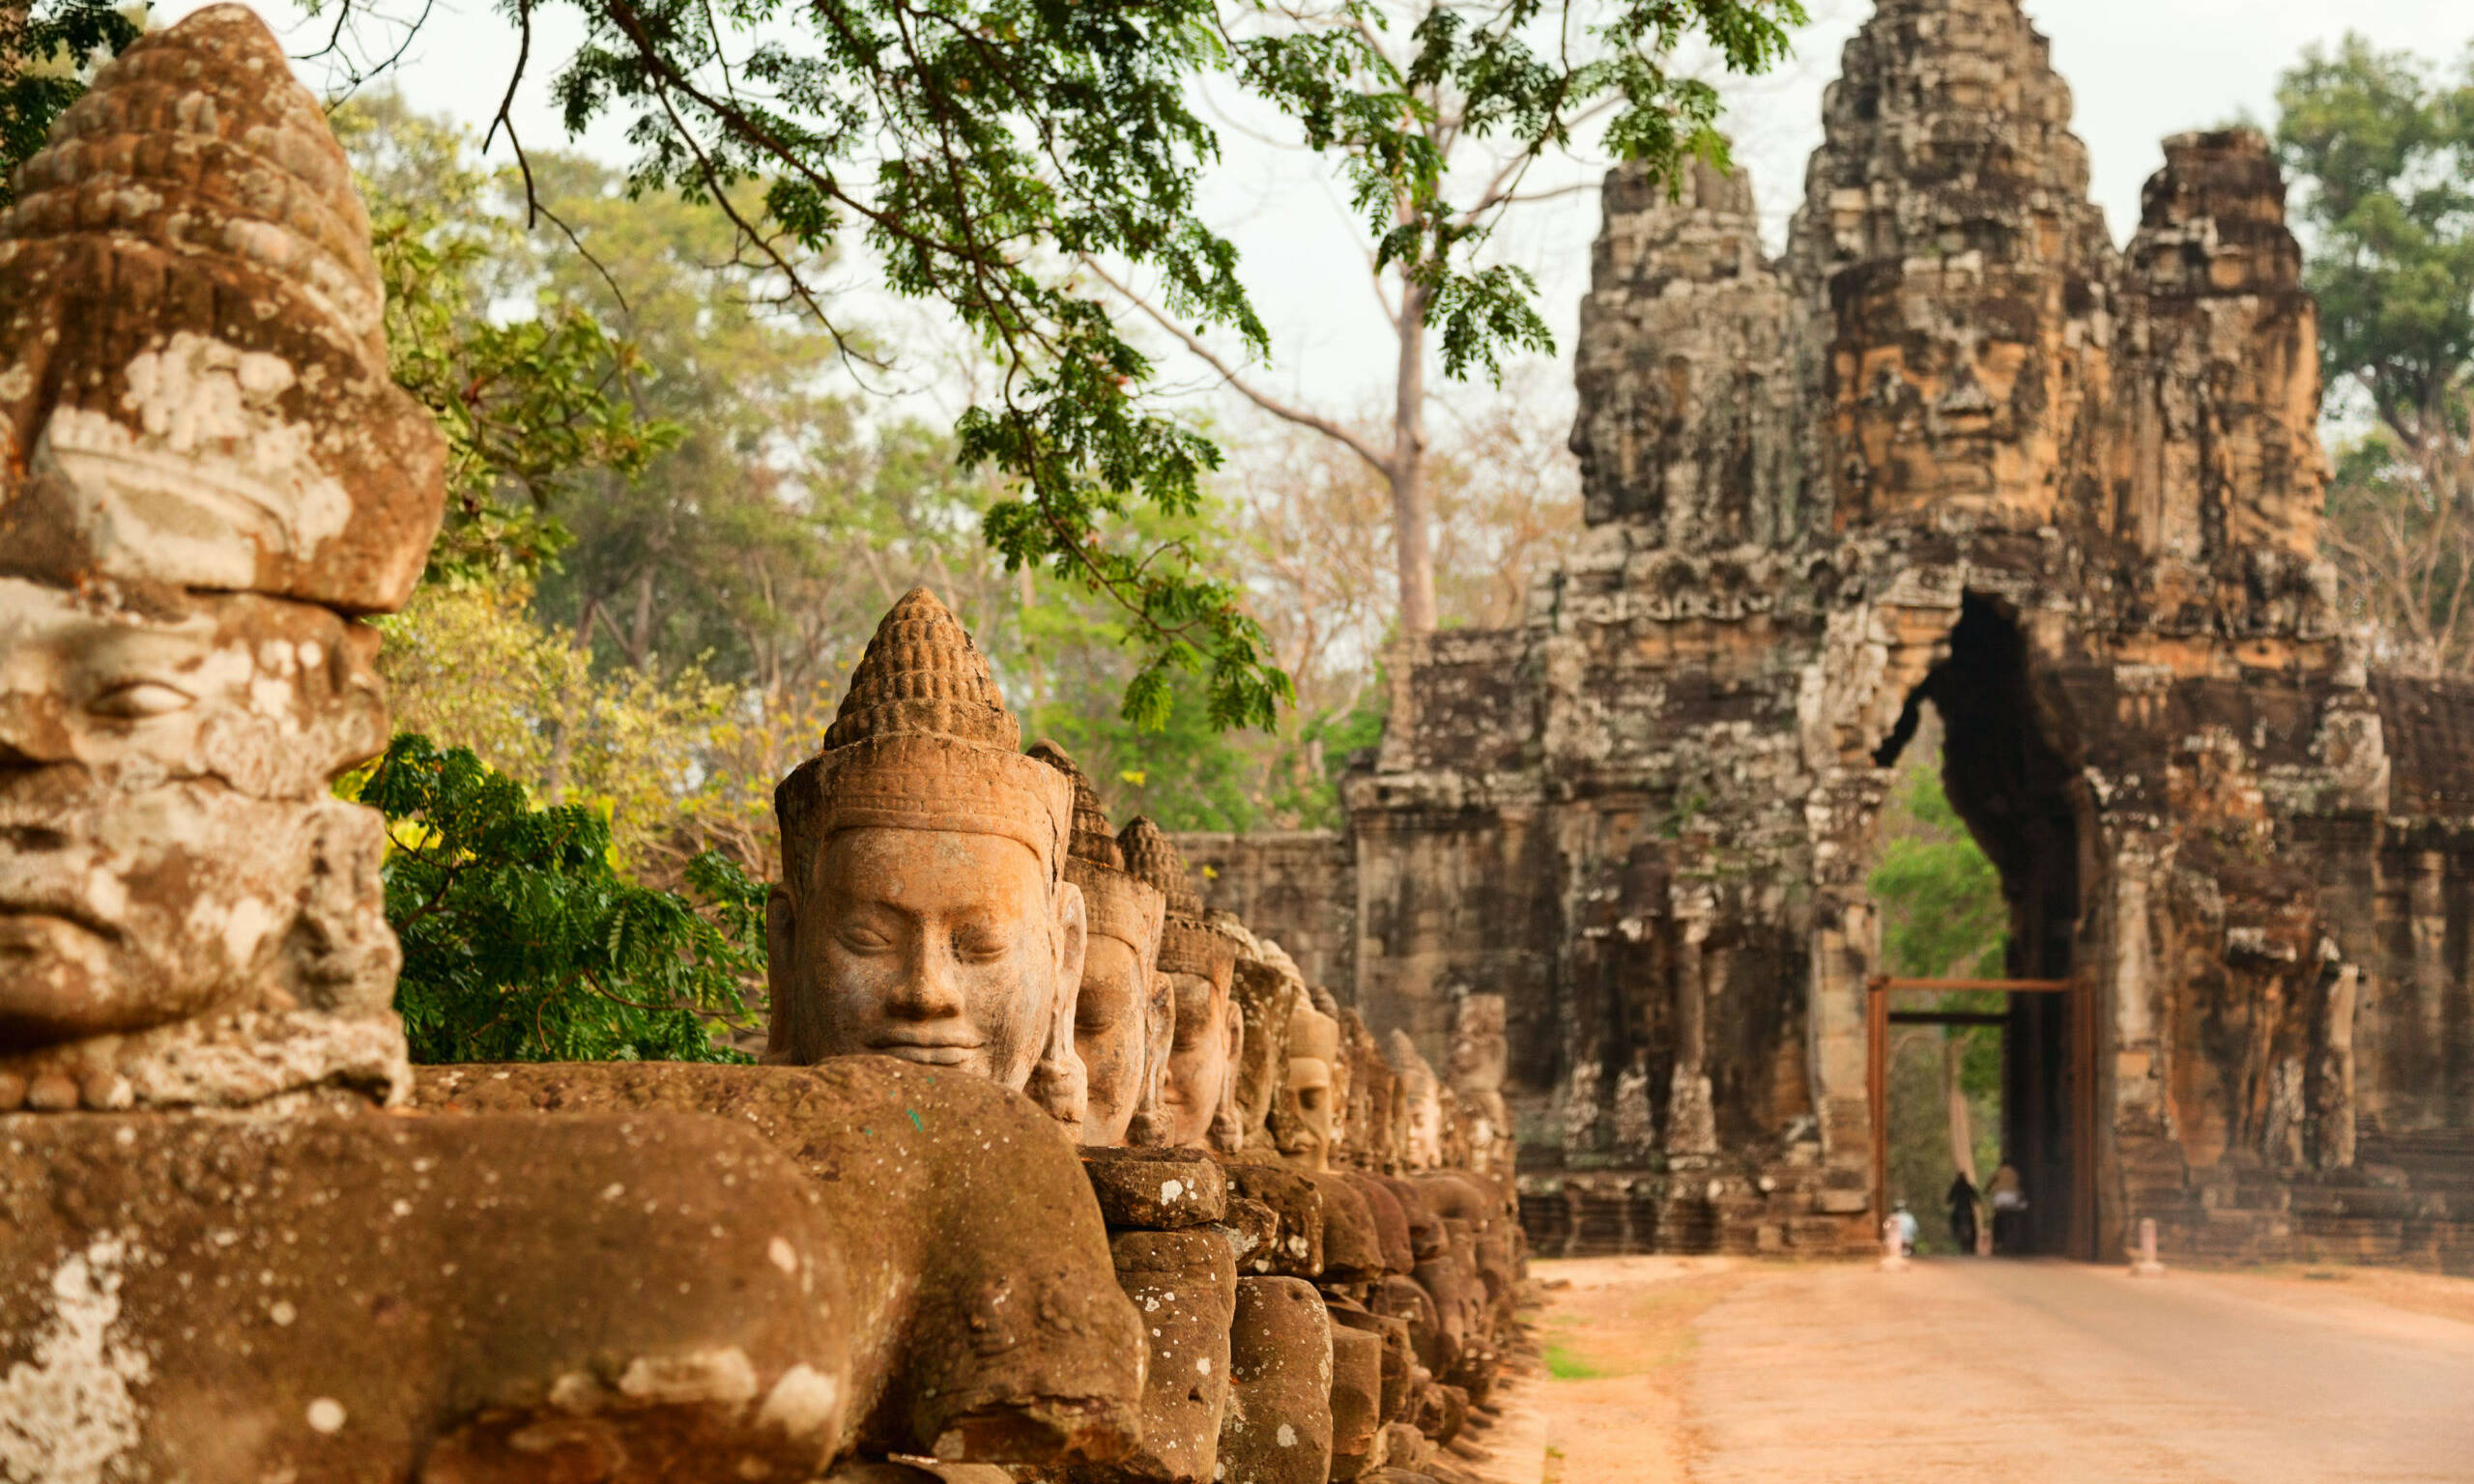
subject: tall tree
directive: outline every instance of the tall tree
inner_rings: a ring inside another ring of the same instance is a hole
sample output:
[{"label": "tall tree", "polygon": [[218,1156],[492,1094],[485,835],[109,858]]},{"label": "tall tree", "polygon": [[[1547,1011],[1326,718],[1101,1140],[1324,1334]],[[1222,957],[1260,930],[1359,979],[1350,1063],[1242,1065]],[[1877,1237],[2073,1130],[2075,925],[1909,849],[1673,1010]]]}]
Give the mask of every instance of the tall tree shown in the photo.
[{"label": "tall tree", "polygon": [[596,473],[630,479],[685,434],[682,426],[641,417],[626,389],[647,373],[634,347],[572,303],[522,303],[525,242],[520,223],[498,209],[503,182],[475,159],[466,132],[448,121],[419,115],[390,91],[360,94],[330,118],[351,159],[371,217],[374,251],[387,291],[386,327],[393,376],[436,415],[448,448],[446,522],[429,558],[428,577],[454,583],[528,581],[571,539],[559,509]]},{"label": "tall tree", "polygon": [[2356,604],[2384,626],[2390,662],[2460,674],[2474,668],[2474,58],[2444,71],[2407,53],[2382,53],[2350,34],[2333,52],[2314,47],[2281,81],[2276,141],[2284,165],[2299,185],[2300,218],[2309,250],[2305,281],[2320,301],[2322,369],[2329,384],[2370,414],[2371,427],[2341,448],[2330,497],[2328,540]]},{"label": "tall tree", "polygon": [[[1262,379],[1108,268],[1093,261],[1091,271],[1264,413],[1345,448],[1382,482],[1389,499],[1397,625],[1404,634],[1425,634],[1442,622],[1430,418],[1432,368],[1456,381],[1478,371],[1498,383],[1506,352],[1553,352],[1532,274],[1487,250],[1507,214],[1525,204],[1595,189],[1595,169],[1572,179],[1576,146],[1594,146],[1664,174],[1689,156],[1724,162],[1728,146],[1716,129],[1720,95],[1699,69],[1675,65],[1680,46],[1705,38],[1723,71],[1763,72],[1786,53],[1787,28],[1807,19],[1800,0],[1681,0],[1630,7],[1594,27],[1574,8],[1447,0],[1366,0],[1319,13],[1303,35],[1258,13],[1247,28],[1262,46],[1240,71],[1243,81],[1288,104],[1298,145],[1329,156],[1346,182],[1351,205],[1368,225],[1370,285],[1393,333],[1390,395],[1372,425],[1275,393]],[[1540,165],[1562,165],[1551,182],[1535,181]],[[1310,52],[1311,77],[1290,75]]]}]

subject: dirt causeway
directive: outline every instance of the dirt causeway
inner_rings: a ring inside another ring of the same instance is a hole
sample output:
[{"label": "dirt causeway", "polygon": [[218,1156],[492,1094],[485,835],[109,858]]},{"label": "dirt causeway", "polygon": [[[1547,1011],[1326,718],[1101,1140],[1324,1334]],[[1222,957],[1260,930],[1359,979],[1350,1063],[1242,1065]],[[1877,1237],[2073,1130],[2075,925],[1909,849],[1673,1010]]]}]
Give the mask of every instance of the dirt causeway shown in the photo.
[{"label": "dirt causeway", "polygon": [[2161,1280],[2134,1281],[2119,1270],[2046,1262],[1928,1261],[1889,1275],[1867,1264],[1796,1265],[1659,1256],[1536,1263],[1548,1303],[1536,1318],[1547,1373],[1531,1383],[1545,1419],[1546,1479],[1559,1484],[2461,1484],[2474,1479],[2474,1282],[2405,1274],[2296,1269],[2227,1274],[2175,1270]]}]

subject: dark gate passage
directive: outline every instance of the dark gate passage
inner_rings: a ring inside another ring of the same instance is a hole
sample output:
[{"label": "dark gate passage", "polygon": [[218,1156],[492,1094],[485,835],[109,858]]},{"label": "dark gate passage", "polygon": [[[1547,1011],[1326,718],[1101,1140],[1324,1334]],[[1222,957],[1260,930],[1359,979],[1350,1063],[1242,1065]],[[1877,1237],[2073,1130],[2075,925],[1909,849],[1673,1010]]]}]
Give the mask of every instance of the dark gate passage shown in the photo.
[{"label": "dark gate passage", "polygon": [[[2094,1219],[2093,987],[2080,980],[1880,978],[1868,983],[1867,1045],[1875,1210],[1888,1211],[1888,1049],[1892,1024],[1999,1025],[2004,1033],[2002,1159],[2020,1169],[2028,1203],[2023,1252],[2098,1260]],[[1942,1010],[1900,1011],[1891,1007],[1898,994],[1943,994],[1965,991],[1995,991],[2008,996],[2009,1010],[2000,1013]],[[2039,1057],[2021,1056],[2019,1046],[2023,1022],[2048,1038],[2038,1042]],[[2015,1105],[2028,1097],[2039,1099],[2023,1118]],[[2043,1144],[2016,1143],[2023,1126]],[[2034,1080],[2023,1082],[2017,1073],[2024,1063]]]},{"label": "dark gate passage", "polygon": [[[2026,639],[1999,600],[1972,592],[1964,595],[1949,652],[1907,699],[1895,731],[1873,756],[1880,766],[1893,763],[1917,728],[1923,703],[1932,703],[1943,727],[1943,785],[1951,804],[1999,875],[2010,919],[2005,980],[1982,982],[1881,981],[1877,984],[2010,991],[2003,1039],[2002,1158],[2019,1170],[2028,1202],[2024,1244],[2031,1252],[2094,1258],[2093,1082],[2097,1025],[2088,989],[2072,989],[2082,898],[2083,835],[2079,774],[2051,736],[2032,688]],[[1887,1010],[1878,988],[1874,996],[1876,1047]],[[1876,1116],[1876,1150],[1885,1135]]]}]

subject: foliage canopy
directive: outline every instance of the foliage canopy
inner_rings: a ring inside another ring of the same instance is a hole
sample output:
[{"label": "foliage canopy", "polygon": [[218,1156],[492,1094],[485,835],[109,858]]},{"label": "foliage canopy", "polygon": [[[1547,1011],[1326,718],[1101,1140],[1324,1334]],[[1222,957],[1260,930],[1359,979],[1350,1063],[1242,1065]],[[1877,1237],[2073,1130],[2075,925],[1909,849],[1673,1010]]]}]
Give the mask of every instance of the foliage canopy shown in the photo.
[{"label": "foliage canopy", "polygon": [[[1148,728],[1167,720],[1173,674],[1196,676],[1211,725],[1270,727],[1294,691],[1232,583],[1207,574],[1185,545],[1126,540],[1138,508],[1171,521],[1194,516],[1219,448],[1149,396],[1153,367],[1075,265],[1103,258],[1157,282],[1170,315],[1233,333],[1255,355],[1270,349],[1228,243],[1198,213],[1198,185],[1218,155],[1217,133],[1195,111],[1198,79],[1230,74],[1318,147],[1345,146],[1350,188],[1376,230],[1379,261],[1414,266],[1450,371],[1496,367],[1505,349],[1548,344],[1525,273],[1475,260],[1476,233],[1460,212],[1424,209],[1451,189],[1443,157],[1422,127],[1439,92],[1454,97],[1462,131],[1494,139],[1514,157],[1568,143],[1577,116],[1605,104],[1609,147],[1669,172],[1688,152],[1715,153],[1715,92],[1667,66],[1684,39],[1707,37],[1729,68],[1757,71],[1783,54],[1796,0],[1625,0],[1599,18],[1528,0],[1483,13],[1438,5],[1420,15],[1405,69],[1379,44],[1391,18],[1366,0],[1300,7],[1194,0],[572,0],[584,40],[555,67],[554,89],[570,134],[615,118],[635,150],[624,178],[629,199],[668,190],[731,221],[734,258],[762,292],[814,317],[847,355],[866,358],[864,338],[841,324],[811,268],[861,245],[897,293],[944,305],[977,340],[995,375],[955,427],[963,468],[993,471],[1005,491],[983,511],[982,531],[1010,570],[1040,569],[1121,607],[1139,661],[1125,686],[1123,714]],[[519,75],[532,58],[541,0],[514,0]]]},{"label": "foliage canopy", "polygon": [[36,0],[30,5],[0,5],[0,210],[13,204],[14,168],[41,148],[53,122],[82,94],[91,58],[115,55],[141,35],[139,25],[110,0]]}]

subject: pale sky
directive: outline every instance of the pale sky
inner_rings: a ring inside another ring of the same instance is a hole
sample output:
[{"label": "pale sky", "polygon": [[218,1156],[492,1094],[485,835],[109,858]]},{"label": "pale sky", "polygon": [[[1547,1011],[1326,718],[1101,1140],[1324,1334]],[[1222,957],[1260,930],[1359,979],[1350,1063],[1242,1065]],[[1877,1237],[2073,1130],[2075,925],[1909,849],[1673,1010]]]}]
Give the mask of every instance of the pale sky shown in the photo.
[{"label": "pale sky", "polygon": [[[2117,241],[2135,225],[2140,186],[2160,162],[2163,136],[2240,117],[2272,118],[2275,79],[2312,43],[2331,43],[2351,27],[2379,44],[2454,62],[2474,37],[2474,5],[2456,0],[2028,0],[2029,16],[2052,39],[2055,67],[2074,87],[2076,130],[2091,150],[2094,193]],[[1228,131],[1224,163],[1206,199],[1209,214],[1240,246],[1243,273],[1275,338],[1275,360],[1261,375],[1272,388],[1345,413],[1387,397],[1393,354],[1389,330],[1366,285],[1363,228],[1345,217],[1313,162]],[[1819,140],[1820,89],[1837,72],[1839,47],[1871,7],[1862,0],[1807,0],[1816,23],[1798,35],[1798,55],[1780,76],[1740,87],[1727,126],[1763,199],[1773,249],[1785,213],[1796,203],[1805,157]],[[481,125],[495,112],[515,51],[511,30],[486,0],[441,0],[398,74],[413,104]],[[1594,193],[1531,207],[1498,238],[1499,254],[1538,274],[1546,311],[1567,357],[1598,214]],[[535,32],[535,73],[515,110],[529,146],[562,146],[539,60],[562,55],[560,41],[574,34],[570,12],[549,9]],[[324,29],[287,7],[260,6],[297,54],[316,50]],[[301,67],[313,91],[331,85],[335,74],[314,62]],[[166,22],[197,8],[196,0],[173,0],[156,12]],[[618,140],[586,141],[615,157]]]}]

